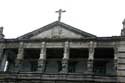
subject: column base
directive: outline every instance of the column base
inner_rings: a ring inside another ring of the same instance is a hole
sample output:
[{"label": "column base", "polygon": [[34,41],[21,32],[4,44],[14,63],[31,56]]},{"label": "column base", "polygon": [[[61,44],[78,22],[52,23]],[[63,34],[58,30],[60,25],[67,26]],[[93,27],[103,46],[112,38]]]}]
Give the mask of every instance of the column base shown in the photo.
[{"label": "column base", "polygon": [[62,63],[62,71],[59,73],[68,73],[68,60],[63,60]]},{"label": "column base", "polygon": [[113,74],[116,75],[117,75],[117,71],[118,63],[117,65],[118,61],[119,60],[114,60],[113,64],[114,62],[114,69],[113,69],[115,73]]},{"label": "column base", "polygon": [[43,73],[45,70],[45,60],[41,59],[42,60],[38,60],[38,65],[37,72],[39,72]]},{"label": "column base", "polygon": [[93,69],[93,60],[88,60],[88,65],[87,63],[88,68],[86,69],[88,69],[87,73],[90,74],[94,74]]},{"label": "column base", "polygon": [[21,69],[22,65],[22,60],[18,59],[14,62],[16,62],[15,67],[15,72],[20,72],[22,68]]}]

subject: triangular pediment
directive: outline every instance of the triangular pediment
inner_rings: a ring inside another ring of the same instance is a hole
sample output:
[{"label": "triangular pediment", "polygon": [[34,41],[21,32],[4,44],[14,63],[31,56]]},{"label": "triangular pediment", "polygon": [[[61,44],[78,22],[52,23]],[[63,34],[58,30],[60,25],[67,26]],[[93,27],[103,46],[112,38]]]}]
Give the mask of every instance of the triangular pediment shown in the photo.
[{"label": "triangular pediment", "polygon": [[82,31],[71,26],[61,22],[57,21],[55,22],[54,22],[45,26],[41,28],[26,34],[22,36],[18,37],[18,39],[42,39],[49,38],[47,39],[56,38],[62,39],[67,38],[71,39],[69,38],[74,38],[78,39],[86,37],[96,37],[96,36],[86,32]]}]

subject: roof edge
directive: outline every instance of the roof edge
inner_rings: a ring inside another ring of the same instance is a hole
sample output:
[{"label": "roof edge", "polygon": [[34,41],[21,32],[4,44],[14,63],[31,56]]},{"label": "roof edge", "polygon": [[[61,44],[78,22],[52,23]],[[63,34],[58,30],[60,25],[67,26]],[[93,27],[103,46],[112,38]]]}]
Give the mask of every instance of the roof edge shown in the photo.
[{"label": "roof edge", "polygon": [[50,28],[56,25],[61,25],[65,27],[70,30],[71,30],[76,33],[78,33],[84,36],[89,37],[97,37],[94,35],[89,33],[76,28],[69,25],[65,23],[59,21],[55,21],[51,23],[37,29],[25,34],[21,36],[17,37],[17,39],[25,39],[26,37],[26,39],[31,37],[32,36],[37,34],[43,31],[45,31],[45,30]]}]

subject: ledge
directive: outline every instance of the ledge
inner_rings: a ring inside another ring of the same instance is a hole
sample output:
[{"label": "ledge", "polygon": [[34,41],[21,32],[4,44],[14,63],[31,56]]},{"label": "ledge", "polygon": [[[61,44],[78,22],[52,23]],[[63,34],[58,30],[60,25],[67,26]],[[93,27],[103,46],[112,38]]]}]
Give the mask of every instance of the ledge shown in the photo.
[{"label": "ledge", "polygon": [[13,73],[0,73],[0,80],[65,80],[80,81],[90,81],[105,82],[116,82],[117,80],[117,76],[113,75],[112,76],[104,75],[105,76],[99,75],[85,74],[74,74],[76,73],[72,74],[70,73],[64,74],[65,73],[52,74],[40,73],[36,72],[32,73],[34,72],[29,72],[23,73],[25,72],[20,73],[22,72],[18,73],[20,72],[16,73],[17,72]]}]

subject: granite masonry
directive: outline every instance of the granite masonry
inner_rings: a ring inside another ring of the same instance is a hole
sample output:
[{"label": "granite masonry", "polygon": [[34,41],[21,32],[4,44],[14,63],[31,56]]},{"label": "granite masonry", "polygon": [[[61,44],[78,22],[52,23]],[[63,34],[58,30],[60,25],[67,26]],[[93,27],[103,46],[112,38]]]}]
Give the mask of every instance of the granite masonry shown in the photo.
[{"label": "granite masonry", "polygon": [[0,28],[0,83],[125,83],[125,21],[123,21],[123,28],[121,31],[121,36],[103,37],[98,37],[94,35],[80,30],[69,25],[59,21],[55,21],[55,22],[49,24],[45,26],[26,34],[14,39],[8,39],[4,38],[3,29],[3,27]]}]

